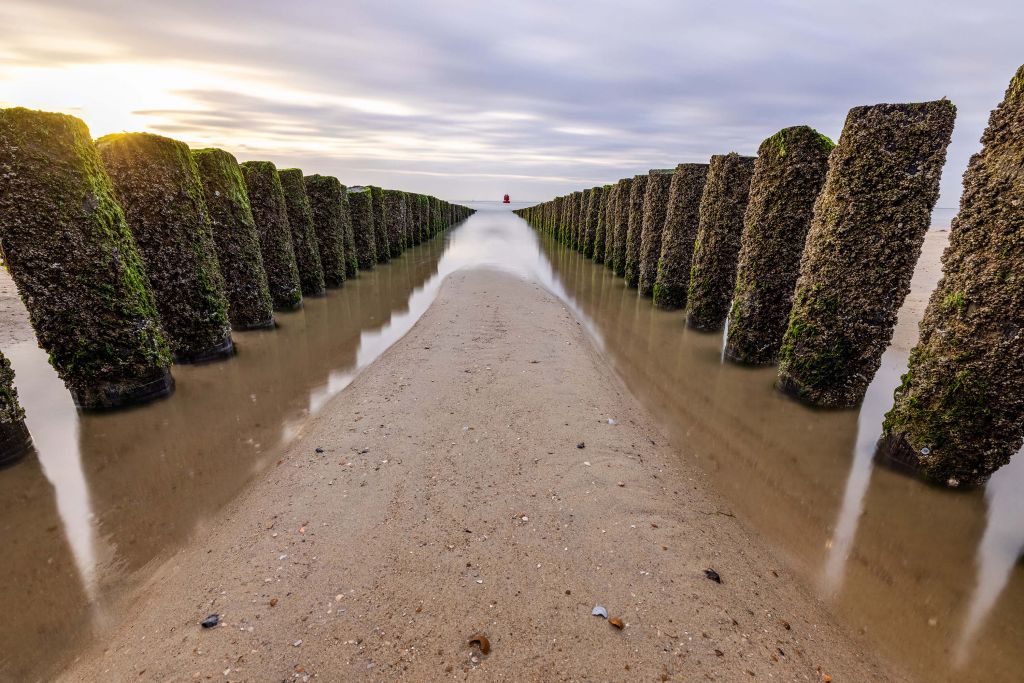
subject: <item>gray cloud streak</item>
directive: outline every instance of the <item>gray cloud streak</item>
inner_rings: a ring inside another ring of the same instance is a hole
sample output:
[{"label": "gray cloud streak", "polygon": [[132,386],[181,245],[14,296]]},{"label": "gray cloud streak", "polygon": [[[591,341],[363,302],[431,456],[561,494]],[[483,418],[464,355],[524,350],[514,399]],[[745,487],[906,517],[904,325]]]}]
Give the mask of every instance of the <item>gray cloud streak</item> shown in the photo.
[{"label": "gray cloud streak", "polygon": [[[836,138],[849,107],[884,101],[917,101],[948,96],[960,109],[939,205],[954,206],[960,193],[960,177],[988,117],[1021,59],[1019,34],[1024,12],[1019,2],[673,2],[524,2],[499,5],[466,0],[367,2],[112,2],[21,2],[13,1],[0,10],[0,40],[11,63],[188,59],[191,63],[251,69],[276,83],[308,92],[400,103],[413,115],[389,116],[345,106],[293,103],[228,91],[187,91],[201,111],[164,111],[162,132],[183,137],[200,128],[207,138],[230,140],[237,128],[278,142],[273,151],[233,149],[241,157],[262,153],[280,162],[339,175],[346,182],[374,182],[464,199],[496,197],[507,190],[517,198],[537,199],[683,161],[698,161],[729,150],[752,154],[761,140],[784,126],[807,123]],[[110,53],[76,49],[58,39],[70,30],[110,45]],[[299,141],[337,139],[318,154]],[[394,136],[406,137],[413,145],[391,145]]]}]

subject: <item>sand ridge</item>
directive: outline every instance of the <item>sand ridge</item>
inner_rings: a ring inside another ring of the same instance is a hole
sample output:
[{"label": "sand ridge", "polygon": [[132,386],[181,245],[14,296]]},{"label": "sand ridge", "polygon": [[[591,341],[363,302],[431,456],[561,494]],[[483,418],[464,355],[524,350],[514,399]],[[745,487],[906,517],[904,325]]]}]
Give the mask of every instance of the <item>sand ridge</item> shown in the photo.
[{"label": "sand ridge", "polygon": [[[683,461],[605,363],[584,330],[557,299],[539,285],[491,270],[455,272],[417,325],[307,424],[278,464],[124,600],[124,619],[66,672],[63,680],[444,680],[750,680],[901,680],[903,676],[871,654],[743,527],[720,498],[700,485],[696,465]],[[590,612],[596,603],[626,624],[621,631]],[[486,656],[468,640],[482,631],[491,643]],[[212,612],[221,615],[221,625],[205,631],[198,622]],[[704,576],[709,567],[721,574],[721,585]]]}]

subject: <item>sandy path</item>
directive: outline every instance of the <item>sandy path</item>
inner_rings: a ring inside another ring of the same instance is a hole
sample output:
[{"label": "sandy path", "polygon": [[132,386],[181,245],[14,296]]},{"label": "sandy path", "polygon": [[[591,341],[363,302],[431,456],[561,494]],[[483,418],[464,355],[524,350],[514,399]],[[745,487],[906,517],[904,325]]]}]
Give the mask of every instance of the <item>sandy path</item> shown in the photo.
[{"label": "sandy path", "polygon": [[[826,609],[733,517],[721,499],[696,485],[698,469],[671,449],[559,301],[540,286],[490,271],[460,271],[447,280],[438,299],[408,335],[362,374],[304,429],[279,464],[223,512],[221,521],[165,563],[144,585],[126,597],[124,622],[65,674],[64,680],[438,680],[448,678],[488,680],[823,680],[823,671],[838,681],[902,680],[833,622]],[[590,612],[596,602],[627,624],[621,632]],[[491,654],[483,656],[466,642],[478,630],[490,637]],[[205,631],[197,623],[210,612],[222,615],[222,625]],[[721,573],[721,585],[704,577],[709,566]]]}]

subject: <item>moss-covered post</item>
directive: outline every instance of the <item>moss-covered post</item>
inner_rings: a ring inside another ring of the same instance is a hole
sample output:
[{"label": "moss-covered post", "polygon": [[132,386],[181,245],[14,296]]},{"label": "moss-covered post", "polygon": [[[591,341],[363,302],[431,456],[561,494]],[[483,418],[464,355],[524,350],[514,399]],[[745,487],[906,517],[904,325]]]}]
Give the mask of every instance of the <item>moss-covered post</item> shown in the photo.
[{"label": "moss-covered post", "polygon": [[600,193],[597,198],[597,215],[593,256],[595,263],[603,264],[605,259],[605,253],[607,242],[607,236],[610,232],[607,225],[607,209],[610,195],[615,185],[607,184],[600,188]]},{"label": "moss-covered post", "polygon": [[574,193],[573,219],[571,224],[565,230],[563,245],[576,250],[585,217],[588,190],[582,190]]},{"label": "moss-covered post", "polygon": [[183,363],[206,362],[225,358],[233,353],[226,298],[201,181],[189,148],[183,142],[147,133],[125,133],[103,136],[96,144],[114,187],[115,194],[122,205],[154,291],[157,309],[176,361]]},{"label": "moss-covered post", "polygon": [[691,274],[687,295],[687,323],[691,328],[703,331],[713,331],[721,329],[727,318],[735,282],[735,277],[750,184],[756,158],[730,154],[712,156],[701,200],[698,231],[693,250]]},{"label": "moss-covered post", "polygon": [[981,485],[1019,450],[1024,440],[1024,283],[1024,184],[1021,173],[1024,168],[1024,65],[1013,78],[1002,103],[992,113],[982,139],[982,151],[972,157],[964,177],[964,187],[959,214],[952,223],[949,246],[943,257],[943,278],[931,296],[920,329],[920,340],[910,354],[909,369],[895,395],[895,404],[885,418],[879,456],[915,470],[928,480],[951,487]]},{"label": "moss-covered post", "polygon": [[345,269],[346,279],[355,277],[359,269],[359,264],[354,233],[349,204],[349,195],[347,186],[340,184],[340,190],[341,216],[344,240]]},{"label": "moss-covered post", "polygon": [[304,177],[305,187],[310,206],[325,287],[341,287],[347,277],[345,245],[345,227],[347,199],[344,187],[336,177],[315,174]]},{"label": "moss-covered post", "polygon": [[234,156],[221,149],[207,148],[192,151],[203,187],[205,202],[209,213],[214,243],[228,301],[228,316],[233,330],[243,330],[274,327],[273,306],[261,253],[259,236],[255,224],[242,172]]},{"label": "moss-covered post", "polygon": [[325,291],[323,270],[320,258],[312,212],[305,188],[304,178],[301,170],[296,168],[279,170],[279,175],[284,193],[295,258],[298,269],[301,289],[304,297],[322,296]]},{"label": "moss-covered post", "polygon": [[725,356],[736,362],[753,365],[774,364],[786,328],[805,240],[810,224],[814,204],[824,182],[830,154],[835,145],[830,139],[807,126],[785,128],[761,143],[755,165],[744,222],[738,269],[730,313]]},{"label": "moss-covered post", "polygon": [[644,200],[648,181],[648,174],[634,176],[631,186],[627,209],[628,213],[625,252],[624,278],[628,287],[633,288],[638,287]]},{"label": "moss-covered post", "polygon": [[404,191],[400,193],[400,200],[402,221],[401,226],[401,238],[400,247],[403,251],[413,246],[412,234],[413,222],[413,212],[411,195]]},{"label": "moss-covered post", "polygon": [[351,221],[359,266],[359,269],[365,271],[374,269],[376,262],[376,234],[373,221],[373,202],[370,188],[361,186],[348,187],[348,197]]},{"label": "moss-covered post", "polygon": [[686,307],[694,247],[699,224],[701,198],[707,178],[708,164],[684,163],[677,166],[672,177],[662,238],[662,244],[653,293],[654,305],[669,310],[680,309]]},{"label": "moss-covered post", "polygon": [[376,186],[367,186],[371,192],[371,202],[374,222],[375,250],[377,263],[387,263],[390,259],[390,250],[383,188]]},{"label": "moss-covered post", "polygon": [[586,213],[589,202],[590,189],[585,189],[578,192],[575,219],[567,235],[566,246],[577,251],[581,249],[582,240],[582,236],[586,219]]},{"label": "moss-covered post", "polygon": [[617,218],[618,199],[620,191],[618,183],[610,185],[608,190],[605,195],[604,210],[604,232],[605,236],[604,245],[604,257],[603,261],[607,268],[613,269],[614,235]]},{"label": "moss-covered post", "polygon": [[597,225],[601,196],[603,191],[603,187],[594,187],[589,190],[587,201],[587,205],[582,236],[581,251],[585,257],[592,258],[594,253]]},{"label": "moss-covered post", "polygon": [[28,311],[38,342],[81,409],[102,409],[140,403],[171,393],[174,383],[169,370],[171,357],[145,269],[111,183],[84,122],[67,115],[17,108],[0,110],[0,251]]},{"label": "moss-covered post", "polygon": [[641,226],[640,247],[637,284],[640,296],[652,297],[657,276],[657,268],[661,250],[661,243],[671,183],[674,173],[673,169],[654,169],[649,172],[645,191]]},{"label": "moss-covered post", "polygon": [[620,277],[624,276],[625,268],[626,232],[627,234],[631,189],[633,179],[625,178],[618,181],[617,185],[611,236],[612,250],[609,264],[614,273]]},{"label": "moss-covered post", "polygon": [[812,405],[836,408],[858,406],[891,338],[899,308],[905,298],[939,190],[940,176],[955,117],[955,107],[946,99],[919,104],[884,104],[854,108],[849,112],[840,140],[830,157],[826,181],[817,200],[802,259],[787,330],[780,349],[779,389]]},{"label": "moss-covered post", "polygon": [[383,189],[384,211],[391,258],[399,256],[403,249],[403,241],[402,226],[404,219],[404,215],[402,211],[401,192],[397,190]]},{"label": "moss-covered post", "polygon": [[564,226],[560,236],[560,242],[566,246],[571,246],[580,220],[581,208],[583,195],[583,191],[576,191],[572,193],[570,201],[570,219],[568,224]]},{"label": "moss-covered post", "polygon": [[14,384],[14,373],[9,361],[4,354],[0,351],[0,466],[12,462],[24,455],[29,449],[31,445],[31,438],[24,421],[25,413],[19,402],[17,390]]},{"label": "moss-covered post", "polygon": [[420,244],[430,238],[429,232],[430,214],[430,202],[428,196],[421,194],[419,197],[420,212],[419,210],[419,226],[418,231]]},{"label": "moss-covered post", "polygon": [[277,169],[273,163],[268,161],[250,161],[240,164],[245,182],[256,227],[259,237],[263,263],[274,309],[287,311],[296,309],[303,305],[298,270],[295,259],[284,194]]}]

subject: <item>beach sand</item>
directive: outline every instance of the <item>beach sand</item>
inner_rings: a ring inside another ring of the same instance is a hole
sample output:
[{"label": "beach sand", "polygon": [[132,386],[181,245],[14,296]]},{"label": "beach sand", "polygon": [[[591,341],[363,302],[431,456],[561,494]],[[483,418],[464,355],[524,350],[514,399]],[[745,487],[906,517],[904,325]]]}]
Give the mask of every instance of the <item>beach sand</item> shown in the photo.
[{"label": "beach sand", "polygon": [[[842,629],[824,606],[701,483],[697,466],[677,454],[602,359],[584,330],[557,299],[539,285],[489,270],[469,270],[450,275],[437,299],[416,326],[306,425],[279,463],[123,601],[120,624],[65,673],[64,680],[434,680],[471,675],[484,680],[744,680],[751,677],[784,680],[904,680],[902,675],[867,652],[859,636]],[[590,612],[598,603],[625,626],[621,630]],[[489,655],[469,641],[479,632],[489,639]],[[221,625],[203,630],[199,621],[216,612]],[[719,572],[721,584],[704,575],[709,568]]]}]

